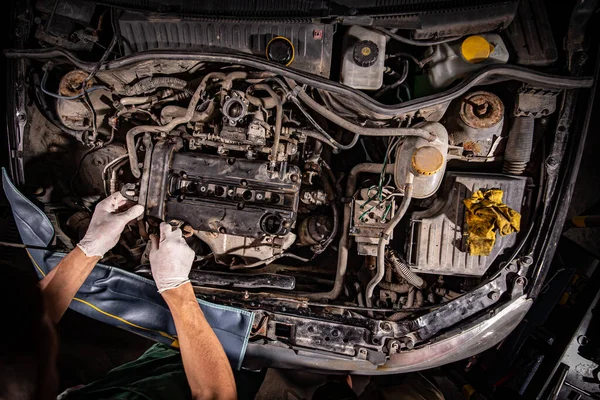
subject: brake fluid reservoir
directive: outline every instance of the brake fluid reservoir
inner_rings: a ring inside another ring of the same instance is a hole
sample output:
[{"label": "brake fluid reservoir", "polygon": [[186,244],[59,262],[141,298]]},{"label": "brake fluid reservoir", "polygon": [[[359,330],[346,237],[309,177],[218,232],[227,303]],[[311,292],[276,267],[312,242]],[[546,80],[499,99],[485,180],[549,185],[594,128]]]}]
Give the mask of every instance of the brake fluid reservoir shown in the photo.
[{"label": "brake fluid reservoir", "polygon": [[433,53],[433,58],[428,64],[429,68],[428,75],[431,85],[436,88],[442,88],[448,86],[455,80],[463,77],[470,72],[474,71],[493,64],[505,64],[509,58],[509,53],[502,39],[499,35],[491,33],[487,33],[468,37],[456,41],[440,44],[429,49],[428,54]]},{"label": "brake fluid reservoir", "polygon": [[443,125],[437,122],[423,122],[413,127],[423,129],[436,135],[436,139],[432,143],[423,138],[411,136],[406,138],[397,150],[394,177],[396,186],[400,188],[404,186],[409,170],[414,175],[413,188],[413,198],[421,199],[429,197],[435,193],[439,188],[443,178],[445,170],[448,150],[448,136],[447,131]]},{"label": "brake fluid reservoir", "polygon": [[377,90],[382,86],[384,70],[386,39],[385,35],[373,31],[359,26],[353,26],[349,28],[344,37],[343,48],[343,57],[341,65],[340,78],[341,83],[356,89],[367,90]]}]

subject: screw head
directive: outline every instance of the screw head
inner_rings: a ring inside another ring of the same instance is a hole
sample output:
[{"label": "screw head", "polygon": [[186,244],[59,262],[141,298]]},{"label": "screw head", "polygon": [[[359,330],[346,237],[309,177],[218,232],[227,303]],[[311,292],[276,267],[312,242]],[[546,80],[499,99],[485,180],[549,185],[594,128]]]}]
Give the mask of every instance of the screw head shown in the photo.
[{"label": "screw head", "polygon": [[497,301],[500,297],[500,294],[498,292],[494,291],[493,291],[488,294],[488,298],[493,301]]},{"label": "screw head", "polygon": [[529,256],[524,256],[521,260],[523,264],[529,265],[533,264],[533,257]]},{"label": "screw head", "polygon": [[515,280],[515,284],[519,286],[525,286],[527,282],[526,278],[522,277],[519,277]]},{"label": "screw head", "polygon": [[393,330],[392,329],[392,327],[390,323],[388,322],[382,322],[380,326],[382,330],[387,331]]}]

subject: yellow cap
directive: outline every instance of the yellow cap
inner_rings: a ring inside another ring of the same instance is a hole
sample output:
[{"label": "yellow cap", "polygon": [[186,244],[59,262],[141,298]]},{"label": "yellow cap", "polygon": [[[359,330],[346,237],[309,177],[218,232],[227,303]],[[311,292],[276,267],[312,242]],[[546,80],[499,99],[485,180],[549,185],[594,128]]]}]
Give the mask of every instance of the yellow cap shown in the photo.
[{"label": "yellow cap", "polygon": [[484,37],[475,35],[477,36],[471,36],[465,39],[462,43],[461,47],[461,51],[462,55],[467,62],[472,63],[478,63],[486,60],[494,50],[494,48]]},{"label": "yellow cap", "polygon": [[443,166],[444,160],[443,156],[439,150],[431,146],[419,147],[413,154],[412,159],[412,166],[416,172],[422,175],[433,175]]}]

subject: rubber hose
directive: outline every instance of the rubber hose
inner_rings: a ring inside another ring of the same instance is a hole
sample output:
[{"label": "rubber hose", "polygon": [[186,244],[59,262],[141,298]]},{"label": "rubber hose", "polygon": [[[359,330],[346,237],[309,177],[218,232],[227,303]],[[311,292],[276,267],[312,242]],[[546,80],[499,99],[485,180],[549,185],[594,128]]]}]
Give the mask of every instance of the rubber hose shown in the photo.
[{"label": "rubber hose", "polygon": [[412,305],[416,308],[422,308],[424,305],[424,295],[422,291],[420,290],[419,289],[416,293],[414,305]]},{"label": "rubber hose", "polygon": [[410,269],[407,265],[395,256],[392,256],[389,258],[397,274],[407,281],[411,285],[421,289],[425,287],[425,283],[423,279],[413,272]]},{"label": "rubber hose", "polygon": [[410,172],[407,177],[404,192],[404,196],[397,212],[393,218],[383,231],[379,239],[377,250],[377,264],[376,273],[367,286],[365,294],[365,300],[368,307],[372,307],[372,298],[374,290],[381,281],[385,273],[385,248],[394,229],[406,213],[412,198],[413,188],[413,183],[414,176]]},{"label": "rubber hose", "polygon": [[414,302],[415,300],[416,290],[414,287],[409,290],[407,300],[403,307],[404,308],[413,308]]},{"label": "rubber hose", "polygon": [[271,167],[274,167],[277,161],[277,155],[279,150],[279,146],[281,134],[283,115],[283,111],[282,104],[281,100],[274,90],[267,84],[256,84],[252,86],[252,90],[262,90],[267,92],[271,97],[275,103],[276,110],[275,123],[275,131],[273,141],[273,145],[271,153],[271,158],[270,163]]},{"label": "rubber hose", "polygon": [[461,36],[457,36],[435,40],[416,40],[399,35],[391,31],[384,28],[379,28],[375,27],[370,29],[373,31],[378,32],[387,36],[401,43],[414,46],[420,46],[425,47],[434,46],[445,43],[453,41],[460,39]]},{"label": "rubber hose", "polygon": [[[292,79],[319,89],[326,90],[364,107],[371,112],[371,119],[388,119],[451,101],[462,96],[474,87],[490,81],[497,83],[511,80],[515,80],[544,88],[567,89],[592,88],[595,81],[593,77],[574,77],[551,75],[515,65],[490,65],[474,72],[461,82],[451,88],[436,94],[415,99],[395,105],[385,105],[375,101],[368,95],[360,91],[322,77],[288,68],[251,55],[241,54],[209,53],[184,53],[161,50],[140,52],[108,62],[101,66],[100,71],[110,71],[120,68],[130,67],[137,63],[159,59],[167,61],[186,61],[228,63],[245,66]],[[97,63],[83,61],[67,50],[53,48],[49,49],[24,50],[10,49],[5,50],[4,55],[8,58],[30,58],[42,60],[64,57],[80,69],[87,71],[93,70]]]},{"label": "rubber hose", "polygon": [[[423,129],[407,128],[369,128],[358,125],[346,120],[318,103],[309,96],[303,89],[298,92],[298,97],[311,109],[337,125],[351,132],[364,136],[414,136],[421,137],[431,142],[437,139],[435,135]],[[289,86],[293,89],[298,86],[292,79],[285,79]]]},{"label": "rubber hose", "polygon": [[348,150],[352,148],[358,141],[360,137],[360,134],[355,134],[351,142],[347,145],[343,145],[335,140],[330,135],[326,136],[317,131],[307,130],[305,129],[300,132],[308,137],[313,138],[325,144],[326,144],[335,149],[344,150]]},{"label": "rubber hose", "polygon": [[524,172],[530,159],[532,150],[535,120],[531,117],[515,117],[509,134],[504,156],[503,173],[511,175],[522,175]]},{"label": "rubber hose", "polygon": [[[258,107],[262,107],[266,109],[271,109],[277,107],[277,100],[271,96],[262,98],[254,96],[250,93],[252,87],[249,87],[246,91],[246,98],[250,104]],[[281,97],[277,96],[281,100],[279,100],[282,104],[285,100],[285,96]]]},{"label": "rubber hose", "polygon": [[[173,105],[169,105],[164,107],[161,111],[161,121],[165,121],[174,118],[182,117],[186,115],[187,109],[186,108]],[[214,102],[210,101],[207,108],[202,111],[195,111],[190,121],[193,122],[206,122],[211,118],[215,108]]]},{"label": "rubber hose", "polygon": [[170,77],[148,77],[150,78],[145,78],[132,85],[125,86],[124,89],[126,96],[137,96],[143,94],[152,92],[159,88],[168,88],[180,90],[184,89],[188,85],[186,81],[178,78]]},{"label": "rubber hose", "polygon": [[351,132],[364,136],[382,136],[386,137],[393,136],[414,136],[421,137],[433,143],[437,136],[423,129],[409,128],[369,128],[358,125],[346,120],[319,104],[303,91],[300,91],[297,96],[309,107],[324,117],[341,127]]},{"label": "rubber hose", "polygon": [[135,127],[129,130],[126,135],[126,142],[130,163],[130,167],[132,174],[135,178],[140,178],[141,176],[140,166],[138,164],[138,159],[135,147],[135,137],[140,134],[146,132],[153,133],[170,132],[177,126],[189,122],[193,116],[200,98],[206,87],[209,79],[226,79],[226,74],[218,72],[214,72],[206,75],[195,91],[190,101],[185,116],[174,118],[169,124],[161,126],[145,125]]},{"label": "rubber hose", "polygon": [[399,283],[392,283],[383,281],[379,283],[380,288],[402,294],[404,293],[408,293],[411,287],[409,284]]},{"label": "rubber hose", "polygon": [[[351,238],[349,234],[349,230],[352,211],[351,203],[345,203],[341,229],[341,233],[338,248],[338,256],[336,274],[333,288],[329,292],[307,293],[302,295],[311,300],[334,300],[338,298],[343,288],[347,268],[349,251]],[[358,176],[361,173],[365,173],[380,174],[383,168],[385,168],[385,173],[389,174],[393,173],[393,164],[386,165],[373,163],[363,163],[355,166],[350,172],[347,179],[346,190],[346,197],[350,198],[355,194]]]},{"label": "rubber hose", "polygon": [[358,306],[363,307],[364,307],[364,301],[362,297],[362,292],[360,284],[361,283],[355,282],[354,285],[357,297],[357,302]]}]

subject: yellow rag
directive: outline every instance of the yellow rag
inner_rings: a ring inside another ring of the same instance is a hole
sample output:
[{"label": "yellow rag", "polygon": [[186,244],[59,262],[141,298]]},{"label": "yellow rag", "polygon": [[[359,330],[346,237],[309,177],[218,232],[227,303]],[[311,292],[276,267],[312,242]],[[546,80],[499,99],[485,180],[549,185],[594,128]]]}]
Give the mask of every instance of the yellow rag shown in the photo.
[{"label": "yellow rag", "polygon": [[468,225],[468,238],[469,254],[475,256],[488,256],[491,252],[496,240],[496,230],[503,236],[520,231],[520,223],[521,215],[506,205],[502,203],[503,191],[498,189],[490,189],[490,190],[474,192],[471,198],[463,200],[466,207],[466,221]]}]

